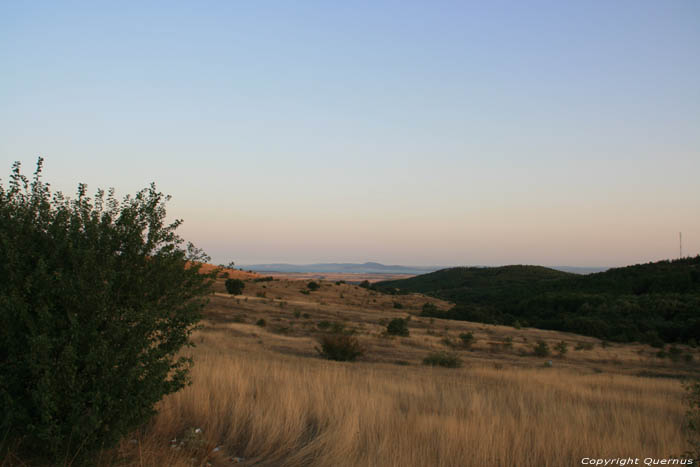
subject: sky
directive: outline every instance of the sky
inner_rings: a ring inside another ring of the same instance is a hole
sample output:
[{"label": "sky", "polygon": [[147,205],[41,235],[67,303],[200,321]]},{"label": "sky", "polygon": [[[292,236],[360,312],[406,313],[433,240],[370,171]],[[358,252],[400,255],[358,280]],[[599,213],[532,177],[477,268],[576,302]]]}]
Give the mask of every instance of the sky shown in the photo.
[{"label": "sky", "polygon": [[75,2],[0,2],[0,177],[5,184],[13,161],[21,161],[27,174],[33,171],[38,155],[45,158],[44,177],[57,190],[73,194],[79,182],[87,183],[90,191],[113,186],[121,196],[153,183],[171,197],[168,215],[185,220],[178,233],[204,250],[218,263],[377,261],[389,264],[428,265],[482,265],[527,264],[586,266],[618,266],[679,257],[679,232],[683,232],[683,255],[700,254],[700,3],[696,0],[451,2],[437,1]]}]

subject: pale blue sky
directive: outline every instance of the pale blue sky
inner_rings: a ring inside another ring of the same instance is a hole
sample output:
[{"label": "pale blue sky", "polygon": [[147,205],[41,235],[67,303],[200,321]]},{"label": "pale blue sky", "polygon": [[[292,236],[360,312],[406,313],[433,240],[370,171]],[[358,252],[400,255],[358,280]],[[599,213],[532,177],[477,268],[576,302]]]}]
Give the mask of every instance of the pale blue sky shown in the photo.
[{"label": "pale blue sky", "polygon": [[168,212],[185,220],[181,233],[222,262],[376,261],[409,264],[470,264],[621,265],[678,256],[678,231],[684,232],[684,251],[700,254],[700,1],[614,1],[591,0],[578,2],[132,2],[4,2],[0,6],[0,176],[6,181],[12,161],[21,160],[29,173],[38,155],[46,157],[46,178],[62,191],[73,192],[79,181],[93,188],[113,186],[123,195],[155,181],[161,190],[174,196]]}]

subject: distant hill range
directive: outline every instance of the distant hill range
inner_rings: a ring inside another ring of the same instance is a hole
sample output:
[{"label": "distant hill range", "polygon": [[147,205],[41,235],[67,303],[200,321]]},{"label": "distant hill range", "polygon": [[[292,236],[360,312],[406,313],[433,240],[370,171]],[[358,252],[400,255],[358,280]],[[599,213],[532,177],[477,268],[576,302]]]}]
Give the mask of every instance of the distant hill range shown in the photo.
[{"label": "distant hill range", "polygon": [[700,337],[700,255],[696,257],[629,266],[586,275],[574,274],[540,266],[467,267],[449,268],[406,279],[378,282],[371,287],[386,293],[403,293],[418,292],[453,302],[457,305],[449,311],[427,309],[423,315],[453,319],[566,331],[617,341],[640,341],[662,346],[664,342],[687,342],[694,346]]},{"label": "distant hill range", "polygon": [[244,269],[259,272],[300,273],[330,273],[387,274],[423,274],[442,269],[441,266],[429,267],[391,265],[385,265],[375,262],[366,262],[361,264],[353,263],[323,263],[300,265],[282,263],[276,264],[262,264],[248,265],[240,266]]},{"label": "distant hill range", "polygon": [[[321,263],[301,265],[281,263],[245,265],[241,266],[242,269],[263,273],[270,273],[274,272],[283,273],[326,273],[389,274],[424,274],[440,270],[446,268],[443,266],[418,266],[386,265],[375,262],[367,262],[363,263]],[[598,272],[606,270],[608,268],[592,267],[580,267],[556,266],[551,269],[579,274],[586,274]],[[478,268],[486,268],[483,266],[475,266]]]}]

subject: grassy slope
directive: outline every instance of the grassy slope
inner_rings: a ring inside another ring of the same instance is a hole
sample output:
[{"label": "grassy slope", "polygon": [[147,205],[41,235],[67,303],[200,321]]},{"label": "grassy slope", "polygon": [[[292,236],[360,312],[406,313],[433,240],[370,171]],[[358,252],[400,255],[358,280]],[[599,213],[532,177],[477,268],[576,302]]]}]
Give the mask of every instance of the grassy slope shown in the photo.
[{"label": "grassy slope", "polygon": [[[656,358],[656,349],[644,345],[618,344],[603,347],[597,339],[557,332],[432,319],[418,316],[426,301],[446,310],[451,304],[419,295],[389,296],[348,284],[323,283],[319,291],[302,294],[306,281],[277,280],[268,282],[247,281],[243,297],[226,295],[221,280],[207,310],[203,328],[195,334],[193,385],[163,400],[159,414],[145,431],[124,440],[118,450],[104,453],[104,460],[120,456],[129,465],[156,466],[231,465],[231,457],[244,458],[242,465],[297,466],[358,466],[453,465],[554,466],[579,464],[582,457],[666,457],[686,450],[682,428],[684,412],[682,385],[676,379],[640,377],[635,375],[698,375],[696,365]],[[315,349],[320,331],[317,324],[323,320],[343,322],[368,350],[365,358],[353,364],[321,360]],[[554,367],[543,368],[544,359],[532,356],[532,345],[540,339],[552,345],[563,340],[571,349],[563,358],[551,357]],[[454,351],[465,363],[461,369],[442,369],[422,366],[423,357],[436,350]],[[410,314],[410,337],[392,338],[381,335],[389,319]],[[461,332],[472,332],[477,340],[471,350],[452,346]],[[181,449],[170,448],[172,440],[185,441]],[[574,350],[581,343],[593,344],[591,350]],[[682,348],[698,361],[698,349]],[[264,328],[254,325],[261,318],[268,322]],[[393,308],[397,300],[404,308]]]}]

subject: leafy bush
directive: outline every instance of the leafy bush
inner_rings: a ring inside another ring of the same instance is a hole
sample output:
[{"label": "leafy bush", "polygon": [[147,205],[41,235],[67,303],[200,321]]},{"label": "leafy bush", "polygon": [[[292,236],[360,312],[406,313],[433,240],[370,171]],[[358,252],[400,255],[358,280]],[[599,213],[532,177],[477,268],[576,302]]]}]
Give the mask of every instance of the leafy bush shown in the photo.
[{"label": "leafy bush", "polygon": [[313,291],[319,290],[320,286],[317,282],[313,281],[310,281],[307,285],[308,290]]},{"label": "leafy bush", "polygon": [[269,282],[274,280],[274,277],[270,276],[264,276],[266,277],[252,279],[254,280],[252,281],[257,283],[260,282]]},{"label": "leafy bush", "polygon": [[422,315],[426,316],[430,316],[435,313],[438,312],[438,308],[432,303],[428,302],[423,305],[422,310]]},{"label": "leafy bush", "polygon": [[580,350],[592,350],[594,347],[593,343],[587,342],[580,342],[576,345],[575,350],[579,351]]},{"label": "leafy bush", "polygon": [[398,309],[403,309],[404,307],[402,303],[400,302],[394,301],[393,304],[393,308]]},{"label": "leafy bush", "polygon": [[468,333],[463,333],[459,334],[459,337],[461,341],[464,348],[470,349],[474,343],[475,339],[472,332],[466,332]]},{"label": "leafy bush", "polygon": [[101,189],[91,200],[83,183],[78,187],[76,200],[67,198],[60,193],[51,194],[49,185],[41,180],[43,160],[39,158],[32,182],[20,172],[20,163],[14,163],[8,188],[0,185],[0,361],[1,438],[19,454],[46,463],[64,463],[66,459],[88,459],[95,450],[113,445],[126,433],[148,420],[155,413],[154,406],[164,396],[186,386],[191,359],[176,356],[182,347],[190,345],[190,337],[218,271],[201,275],[199,262],[210,260],[202,251],[184,242],[175,232],[181,221],[165,224],[167,198],[153,186],[118,201],[111,189],[106,197]]},{"label": "leafy bush", "polygon": [[555,349],[560,357],[563,357],[568,351],[568,345],[565,341],[561,341],[555,345]]},{"label": "leafy bush", "polygon": [[550,355],[550,351],[549,347],[547,343],[541,340],[539,340],[533,350],[534,350],[534,354],[539,357],[546,357]]},{"label": "leafy bush", "polygon": [[423,362],[425,365],[440,366],[450,368],[456,368],[461,367],[462,363],[458,356],[452,353],[442,351],[438,352],[431,353],[424,358]]},{"label": "leafy bush", "polygon": [[343,334],[327,334],[322,336],[319,340],[321,348],[316,348],[320,355],[331,360],[342,361],[353,361],[364,354],[365,350],[355,337]]},{"label": "leafy bush", "polygon": [[262,318],[261,318],[256,321],[256,325],[260,327],[265,327],[266,325],[266,320]]},{"label": "leafy bush", "polygon": [[328,329],[331,325],[332,323],[328,321],[324,320],[317,323],[317,327],[320,329]]},{"label": "leafy bush", "polygon": [[241,295],[245,287],[245,283],[240,279],[234,279],[230,278],[225,281],[225,287],[228,293],[232,295]]},{"label": "leafy bush", "polygon": [[370,282],[368,280],[364,280],[358,285],[363,288],[369,289],[371,286]]},{"label": "leafy bush", "polygon": [[396,335],[405,337],[409,336],[408,319],[394,318],[389,323],[386,330],[387,334],[392,335]]}]

